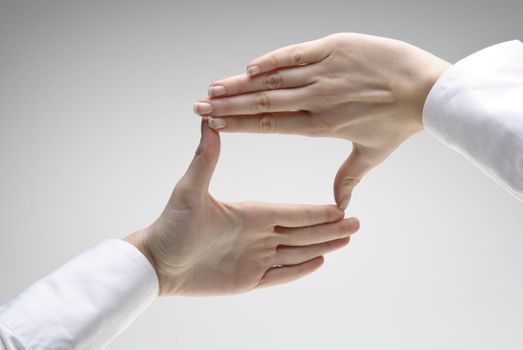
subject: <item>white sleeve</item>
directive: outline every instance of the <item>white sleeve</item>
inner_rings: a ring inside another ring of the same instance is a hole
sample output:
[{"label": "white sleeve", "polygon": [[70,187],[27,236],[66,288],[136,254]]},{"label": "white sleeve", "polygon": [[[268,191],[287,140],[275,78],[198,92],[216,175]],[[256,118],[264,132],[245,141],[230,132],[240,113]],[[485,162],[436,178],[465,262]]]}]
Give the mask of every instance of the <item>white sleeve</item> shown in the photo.
[{"label": "white sleeve", "polygon": [[523,201],[523,44],[519,41],[509,41],[482,50],[460,61],[443,74],[430,91],[424,106],[423,121],[426,130],[446,144],[462,154],[482,169],[497,182],[518,198]]},{"label": "white sleeve", "polygon": [[101,349],[105,347],[154,301],[158,294],[158,281],[154,268],[138,249],[123,240],[111,239],[102,242],[74,258],[49,275],[38,281],[0,308],[0,349],[16,350],[65,349]]}]

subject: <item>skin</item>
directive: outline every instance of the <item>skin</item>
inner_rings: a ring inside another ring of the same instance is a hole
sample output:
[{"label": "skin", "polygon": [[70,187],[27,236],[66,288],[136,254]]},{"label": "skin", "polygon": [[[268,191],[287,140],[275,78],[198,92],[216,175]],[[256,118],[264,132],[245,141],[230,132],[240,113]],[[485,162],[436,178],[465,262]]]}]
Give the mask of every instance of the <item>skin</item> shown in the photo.
[{"label": "skin", "polygon": [[350,33],[341,33],[328,36],[321,39],[285,47],[266,54],[252,61],[247,67],[247,73],[213,82],[209,88],[209,98],[199,100],[194,106],[195,112],[203,116],[213,116],[209,121],[210,128],[226,132],[275,133],[340,138],[352,141],[352,152],[339,169],[334,182],[334,196],[341,210],[347,207],[354,188],[368,171],[382,162],[401,144],[411,136],[423,129],[422,118],[423,105],[430,90],[439,77],[449,68],[450,64],[427,52],[404,42],[380,37]]},{"label": "skin", "polygon": [[227,295],[241,293],[257,288],[290,282],[313,272],[323,264],[323,255],[347,245],[351,235],[359,229],[359,221],[354,218],[344,219],[344,213],[334,205],[295,205],[256,203],[224,203],[213,198],[208,191],[211,178],[218,161],[220,150],[220,138],[218,133],[209,128],[205,119],[202,123],[202,136],[194,158],[186,173],[176,186],[164,211],[152,225],[126,237],[126,241],[136,246],[149,260],[157,272],[161,296],[174,295],[201,296],[210,295]]}]

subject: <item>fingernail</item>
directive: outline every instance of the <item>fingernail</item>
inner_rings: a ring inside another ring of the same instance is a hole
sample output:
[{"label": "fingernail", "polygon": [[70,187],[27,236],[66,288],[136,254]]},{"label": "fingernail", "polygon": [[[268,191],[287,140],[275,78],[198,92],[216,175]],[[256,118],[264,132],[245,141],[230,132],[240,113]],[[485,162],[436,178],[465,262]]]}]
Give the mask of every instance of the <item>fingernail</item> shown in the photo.
[{"label": "fingernail", "polygon": [[248,67],[247,71],[248,75],[252,76],[257,74],[261,73],[261,67],[257,65],[249,67]]},{"label": "fingernail", "polygon": [[202,115],[206,115],[212,113],[213,109],[211,104],[204,102],[198,102],[194,104],[193,109],[195,113]]},{"label": "fingernail", "polygon": [[220,96],[226,94],[226,90],[224,86],[218,85],[216,86],[210,86],[208,89],[208,93],[209,97],[213,97]]},{"label": "fingernail", "polygon": [[224,119],[218,118],[209,118],[208,123],[209,127],[216,130],[224,128],[226,126],[226,122]]},{"label": "fingernail", "polygon": [[340,202],[340,209],[344,211],[347,209],[350,199],[350,194],[347,194],[343,196]]}]

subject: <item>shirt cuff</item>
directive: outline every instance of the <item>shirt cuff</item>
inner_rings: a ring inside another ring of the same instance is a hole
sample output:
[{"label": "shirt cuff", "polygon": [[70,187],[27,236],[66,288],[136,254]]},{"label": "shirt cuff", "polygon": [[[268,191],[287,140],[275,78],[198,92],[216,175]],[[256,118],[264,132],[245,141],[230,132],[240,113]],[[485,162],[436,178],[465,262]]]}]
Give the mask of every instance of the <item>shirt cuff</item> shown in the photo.
[{"label": "shirt cuff", "polygon": [[34,350],[43,349],[69,349],[73,348],[92,349],[103,349],[158,297],[159,287],[157,276],[154,269],[144,255],[132,245],[120,239],[110,239],[102,242],[79,255],[52,273],[32,285],[0,309],[0,323],[18,337],[21,343]]},{"label": "shirt cuff", "polygon": [[515,40],[495,45],[480,51],[458,62],[444,73],[432,88],[425,102],[423,113],[423,123],[426,130],[445,144],[462,154],[485,172],[498,183],[521,200],[523,200],[523,106],[522,102],[523,90],[523,44]]}]

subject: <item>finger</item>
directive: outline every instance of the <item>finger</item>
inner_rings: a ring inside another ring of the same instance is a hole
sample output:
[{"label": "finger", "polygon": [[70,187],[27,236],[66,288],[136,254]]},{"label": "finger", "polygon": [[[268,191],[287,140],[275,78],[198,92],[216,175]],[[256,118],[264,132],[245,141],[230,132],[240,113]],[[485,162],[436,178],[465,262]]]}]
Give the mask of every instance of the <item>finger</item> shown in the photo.
[{"label": "finger", "polygon": [[358,231],[360,225],[358,219],[353,217],[346,219],[337,222],[297,228],[281,227],[276,227],[275,231],[281,235],[282,244],[290,246],[302,246],[322,243],[347,237]]},{"label": "finger", "polygon": [[213,99],[202,99],[193,106],[195,113],[204,116],[219,116],[249,114],[256,114],[268,112],[275,112],[299,110],[307,104],[311,97],[311,91],[306,87],[291,89],[283,89],[271,91],[264,91],[229,97]]},{"label": "finger", "polygon": [[210,182],[218,161],[220,153],[220,138],[218,133],[208,127],[208,123],[204,118],[201,125],[201,137],[200,142],[193,159],[187,171],[179,182],[175,191],[180,195],[188,195],[192,198],[197,199],[207,195]]},{"label": "finger", "polygon": [[248,75],[253,76],[280,68],[287,67],[292,67],[300,65],[314,63],[322,60],[329,55],[327,48],[324,44],[325,41],[319,40],[312,41],[296,44],[281,48],[273,51],[260,57],[255,59],[248,64],[247,69]]},{"label": "finger", "polygon": [[293,246],[278,246],[275,260],[277,265],[293,265],[302,263],[310,260],[318,256],[322,256],[326,254],[339,249],[347,245],[350,241],[350,237],[343,238],[323,243],[297,247]]},{"label": "finger", "polygon": [[266,287],[290,282],[296,280],[305,276],[315,271],[323,264],[324,260],[322,256],[320,256],[313,259],[303,263],[296,265],[276,267],[268,269],[256,287]]},{"label": "finger", "polygon": [[353,144],[353,149],[350,155],[337,172],[334,183],[334,193],[336,202],[340,208],[340,209],[345,210],[348,206],[353,189],[358,185],[365,174],[376,165],[375,157],[376,159],[375,151],[355,144]]},{"label": "finger", "polygon": [[215,130],[219,130],[224,132],[239,133],[266,133],[289,134],[311,136],[317,136],[321,135],[319,127],[307,111],[298,111],[296,112],[264,113],[265,114],[249,115],[229,116],[218,118],[209,118],[208,123],[211,128]]},{"label": "finger", "polygon": [[297,227],[301,227],[338,221],[343,218],[344,212],[334,205],[303,205],[281,204],[262,204],[262,209],[260,212],[266,222],[272,223],[272,226]]},{"label": "finger", "polygon": [[246,74],[239,75],[218,81],[214,82],[209,86],[208,92],[209,98],[218,97],[229,96],[259,91],[280,89],[285,88],[294,88],[304,86],[313,83],[319,73],[318,67],[314,65],[307,65],[294,68],[277,70],[253,77]]}]

